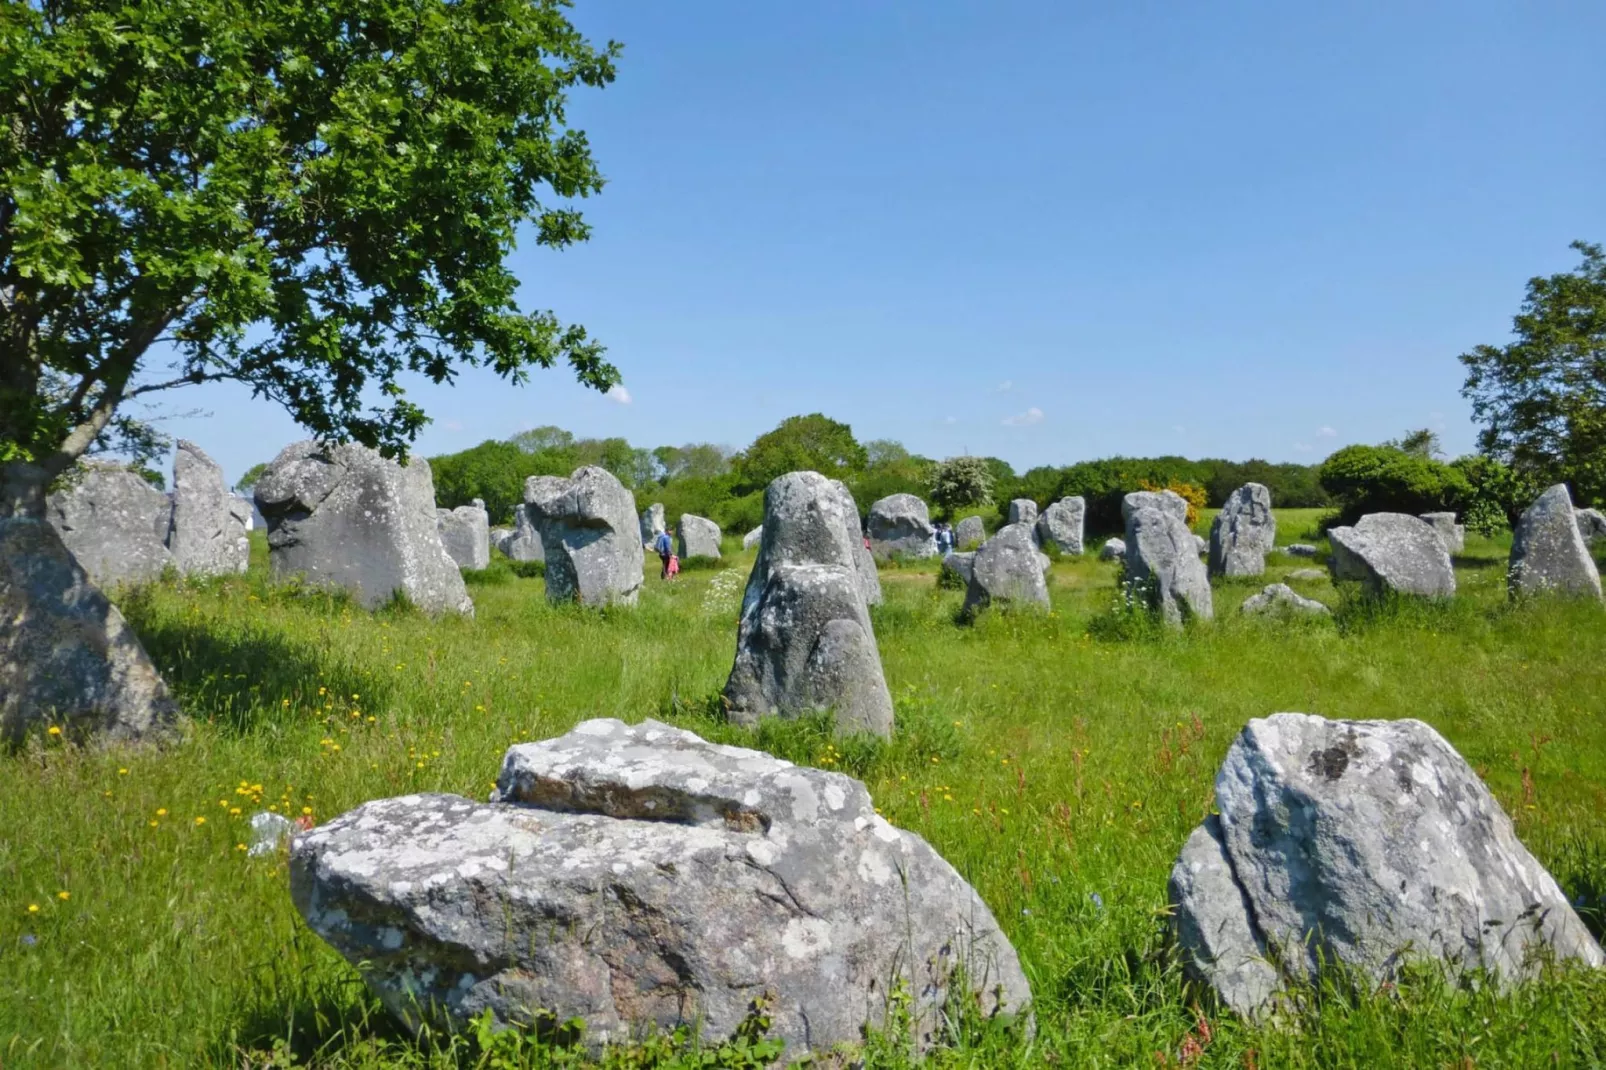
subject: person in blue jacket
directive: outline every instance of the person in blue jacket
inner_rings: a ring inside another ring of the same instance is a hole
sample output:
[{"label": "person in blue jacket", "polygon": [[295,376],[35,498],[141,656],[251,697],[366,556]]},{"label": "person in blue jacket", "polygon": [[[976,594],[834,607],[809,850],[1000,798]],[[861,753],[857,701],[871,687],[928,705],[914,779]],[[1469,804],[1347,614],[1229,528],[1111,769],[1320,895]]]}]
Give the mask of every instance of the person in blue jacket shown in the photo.
[{"label": "person in blue jacket", "polygon": [[669,574],[669,564],[672,553],[672,544],[668,532],[659,532],[654,541],[653,546],[655,551],[661,559],[661,579],[667,579]]}]

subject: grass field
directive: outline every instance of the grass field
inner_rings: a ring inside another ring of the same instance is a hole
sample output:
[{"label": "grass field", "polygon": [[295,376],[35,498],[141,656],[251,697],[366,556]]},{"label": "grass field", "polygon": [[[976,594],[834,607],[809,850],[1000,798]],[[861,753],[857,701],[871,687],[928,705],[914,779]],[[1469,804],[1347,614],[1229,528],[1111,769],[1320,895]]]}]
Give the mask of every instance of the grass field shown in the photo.
[{"label": "grass field", "polygon": [[[1051,614],[986,616],[972,628],[953,623],[962,595],[937,589],[933,565],[886,568],[875,624],[900,723],[890,746],[835,746],[815,725],[736,731],[708,714],[731,663],[739,597],[752,554],[660,584],[653,569],[638,609],[600,612],[547,606],[541,582],[496,570],[473,586],[477,618],[434,621],[406,612],[366,614],[331,596],[267,584],[261,543],[250,575],[225,581],[167,583],[122,595],[120,602],[195,722],[183,747],[168,753],[81,751],[42,737],[0,763],[0,1067],[325,1066],[493,1066],[466,1038],[416,1043],[391,1027],[352,969],[301,925],[288,897],[283,859],[247,859],[245,818],[266,806],[323,820],[371,798],[429,789],[485,797],[507,744],[558,734],[585,717],[657,718],[861,776],[891,821],[922,834],[975,884],[1015,943],[1037,994],[1036,1037],[977,1032],[933,1060],[953,1066],[1488,1067],[1588,1066],[1606,1064],[1606,977],[1563,971],[1511,992],[1447,984],[1425,971],[1387,996],[1332,987],[1308,1016],[1279,1031],[1247,1029],[1186,985],[1165,943],[1165,882],[1178,847],[1212,804],[1212,776],[1232,738],[1248,719],[1287,709],[1350,718],[1419,717],[1437,727],[1481,773],[1598,937],[1606,912],[1606,614],[1598,605],[1505,603],[1505,544],[1473,539],[1457,567],[1462,594],[1449,606],[1374,611],[1319,581],[1291,585],[1340,609],[1336,622],[1257,622],[1234,612],[1258,584],[1219,585],[1216,623],[1173,636],[1126,630],[1112,613],[1116,567],[1086,558],[1053,565]],[[1280,542],[1314,539],[1315,513],[1282,512]],[[1311,563],[1275,554],[1265,583]],[[568,1065],[556,1055],[525,1051],[529,1065]],[[890,1050],[871,1065],[899,1064]]]}]

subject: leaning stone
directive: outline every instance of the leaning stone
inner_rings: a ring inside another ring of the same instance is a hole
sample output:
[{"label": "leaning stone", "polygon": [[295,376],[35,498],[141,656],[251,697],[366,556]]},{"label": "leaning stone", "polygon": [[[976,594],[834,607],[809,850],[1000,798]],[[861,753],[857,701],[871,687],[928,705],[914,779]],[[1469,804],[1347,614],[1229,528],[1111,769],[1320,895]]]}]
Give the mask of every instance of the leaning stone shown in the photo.
[{"label": "leaning stone", "polygon": [[1606,517],[1600,510],[1592,508],[1575,510],[1575,520],[1581,534],[1585,541],[1592,543],[1597,540],[1606,538]]},{"label": "leaning stone", "polygon": [[1038,508],[1034,500],[1023,498],[1011,500],[1008,507],[1007,516],[1008,524],[1024,524],[1031,528],[1035,525],[1039,514]]},{"label": "leaning stone", "polygon": [[1037,549],[1030,525],[1020,522],[1004,526],[975,553],[962,614],[969,617],[990,606],[1001,605],[1017,607],[1048,607],[1050,602],[1044,577],[1043,557]]},{"label": "leaning stone", "polygon": [[220,467],[193,443],[180,438],[175,453],[171,521],[167,544],[177,568],[187,575],[210,576],[244,573],[249,565],[250,546],[247,534],[250,524],[250,510],[244,501],[229,493]]},{"label": "leaning stone", "polygon": [[13,515],[0,519],[0,736],[14,744],[31,732],[56,724],[76,738],[95,736],[110,740],[168,740],[177,737],[178,708],[137,636],[63,543],[54,527],[37,516]]},{"label": "leaning stone", "polygon": [[1079,555],[1083,553],[1085,501],[1081,496],[1071,496],[1049,504],[1043,511],[1036,522],[1036,538],[1041,546],[1054,546],[1060,554]]},{"label": "leaning stone", "polygon": [[658,535],[666,532],[665,506],[661,503],[653,503],[640,514],[640,528],[641,540],[644,547],[651,548],[654,544]]},{"label": "leaning stone", "polygon": [[1606,958],[1556,883],[1518,840],[1509,818],[1466,762],[1431,727],[1419,721],[1331,721],[1303,714],[1283,713],[1250,722],[1230,749],[1214,783],[1217,811],[1187,841],[1172,872],[1169,891],[1175,929],[1188,972],[1210,985],[1237,1012],[1253,1019],[1273,1009],[1284,977],[1313,982],[1325,963],[1345,966],[1379,983],[1394,979],[1407,961],[1429,959],[1455,971],[1484,967],[1505,981],[1530,977],[1546,955],[1599,968]]},{"label": "leaning stone", "polygon": [[743,550],[749,549],[761,540],[764,528],[760,525],[747,533],[743,538],[742,543]]},{"label": "leaning stone", "polygon": [[388,602],[399,592],[425,613],[474,613],[460,570],[442,545],[438,527],[431,470],[426,460],[415,456],[405,467],[358,443],[323,445],[309,440],[286,446],[257,481],[254,490],[256,504],[267,519],[270,568],[277,579],[302,576],[310,583],[348,589],[365,609],[375,609]]},{"label": "leaning stone", "polygon": [[1602,590],[1597,568],[1575,518],[1566,484],[1556,484],[1547,489],[1524,513],[1514,531],[1508,571],[1508,587],[1512,597],[1552,593],[1601,599]]},{"label": "leaning stone", "polygon": [[474,499],[472,505],[437,510],[437,527],[443,546],[459,568],[480,570],[489,567],[491,542],[488,515],[482,499]]},{"label": "leaning stone", "polygon": [[1352,527],[1335,527],[1328,531],[1332,552],[1330,566],[1334,579],[1359,581],[1375,593],[1393,592],[1424,597],[1449,597],[1455,593],[1456,583],[1448,551],[1438,533],[1426,522],[1416,517],[1397,513],[1378,513],[1364,516]]},{"label": "leaning stone", "polygon": [[1331,614],[1330,609],[1321,602],[1303,597],[1285,584],[1275,583],[1267,586],[1261,591],[1245,600],[1241,607],[1241,612],[1248,615],[1287,614],[1326,616]]},{"label": "leaning stone", "polygon": [[1465,538],[1465,526],[1456,523],[1457,515],[1453,512],[1431,512],[1422,514],[1420,518],[1434,528],[1444,542],[1447,550],[1453,555],[1463,553]]},{"label": "leaning stone", "polygon": [[[291,897],[312,930],[354,964],[384,1005],[409,1027],[461,1028],[488,1011],[495,1027],[555,1027],[578,1017],[590,1045],[627,1042],[652,1028],[665,1033],[688,1023],[709,1044],[730,1038],[757,1000],[770,998],[771,1034],[785,1041],[784,1062],[831,1057],[836,1046],[859,1047],[866,1027],[882,1028],[890,991],[905,990],[916,1050],[940,1043],[948,1007],[962,1002],[984,1017],[1028,1014],[1031,994],[1016,954],[983,900],[922,838],[885,822],[861,783],[841,774],[794,766],[757,751],[718,745],[654,721],[591,720],[562,737],[509,749],[489,804],[439,793],[374,800],[294,838],[290,858]],[[949,992],[962,975],[969,990]]]},{"label": "leaning stone", "polygon": [[527,515],[540,534],[546,562],[545,578],[548,601],[555,603],[577,602],[583,605],[635,604],[644,580],[644,561],[634,497],[614,475],[599,466],[585,466],[568,478],[539,476],[527,478],[523,493]]},{"label": "leaning stone", "polygon": [[691,514],[682,514],[677,526],[678,542],[678,555],[683,560],[698,558],[721,559],[721,529],[717,523],[709,519]]},{"label": "leaning stone", "polygon": [[1187,527],[1182,515],[1159,495],[1133,501],[1139,495],[1129,494],[1123,504],[1123,513],[1126,518],[1125,557],[1125,581],[1132,590],[1140,592],[1154,610],[1169,624],[1180,625],[1186,620],[1213,620],[1213,601],[1206,568],[1199,555],[1195,536]]},{"label": "leaning stone", "polygon": [[987,538],[984,523],[980,516],[969,516],[960,520],[955,529],[955,546],[962,550],[969,550],[979,546]]},{"label": "leaning stone", "polygon": [[851,494],[839,483],[811,471],[778,476],[765,491],[764,535],[743,598],[734,664],[724,691],[727,709],[736,723],[753,724],[762,716],[796,717],[818,710],[832,710],[839,732],[867,731],[888,737],[892,727],[893,712],[866,603],[866,589],[860,574],[863,547]]},{"label": "leaning stone", "polygon": [[1099,552],[1098,559],[1102,561],[1118,560],[1124,558],[1126,551],[1125,541],[1119,538],[1110,538],[1104,543]]},{"label": "leaning stone", "polygon": [[1252,481],[1234,491],[1212,523],[1208,548],[1209,558],[1208,571],[1210,575],[1232,577],[1262,575],[1265,570],[1265,556],[1275,544],[1276,521],[1271,509],[1270,489]]},{"label": "leaning stone", "polygon": [[902,557],[925,558],[936,556],[935,528],[931,525],[927,504],[914,494],[900,493],[879,499],[871,505],[866,531],[871,541],[872,554],[880,558]]},{"label": "leaning stone", "polygon": [[90,461],[81,465],[70,477],[70,486],[47,496],[47,517],[63,542],[97,586],[107,587],[120,583],[137,583],[155,580],[175,561],[167,545],[173,509],[171,498],[125,467]]}]

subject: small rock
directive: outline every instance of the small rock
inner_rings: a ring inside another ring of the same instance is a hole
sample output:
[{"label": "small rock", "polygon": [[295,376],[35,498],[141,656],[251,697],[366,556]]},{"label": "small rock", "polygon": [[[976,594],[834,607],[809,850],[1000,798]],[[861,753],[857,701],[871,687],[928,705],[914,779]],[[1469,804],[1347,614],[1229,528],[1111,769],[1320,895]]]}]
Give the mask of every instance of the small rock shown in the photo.
[{"label": "small rock", "polygon": [[1099,552],[1098,559],[1102,561],[1110,561],[1124,558],[1126,548],[1124,540],[1117,538],[1111,538],[1104,543]]},{"label": "small rock", "polygon": [[1304,568],[1291,571],[1288,575],[1289,579],[1297,581],[1308,581],[1312,582],[1325,581],[1329,578],[1328,573],[1319,569]]},{"label": "small rock", "polygon": [[1241,612],[1252,615],[1287,613],[1328,616],[1332,612],[1321,602],[1302,597],[1285,584],[1275,583],[1265,587],[1262,591],[1248,598],[1241,606]]},{"label": "small rock", "polygon": [[288,842],[295,829],[294,823],[282,815],[268,811],[259,811],[251,816],[252,842],[247,851],[248,857],[258,857],[276,854],[284,844]]},{"label": "small rock", "polygon": [[1310,544],[1294,543],[1281,548],[1283,552],[1292,556],[1308,558],[1313,558],[1317,555],[1318,551],[1316,546]]},{"label": "small rock", "polygon": [[762,524],[744,535],[742,542],[742,546],[744,550],[749,549],[756,544],[762,539],[763,531]]}]

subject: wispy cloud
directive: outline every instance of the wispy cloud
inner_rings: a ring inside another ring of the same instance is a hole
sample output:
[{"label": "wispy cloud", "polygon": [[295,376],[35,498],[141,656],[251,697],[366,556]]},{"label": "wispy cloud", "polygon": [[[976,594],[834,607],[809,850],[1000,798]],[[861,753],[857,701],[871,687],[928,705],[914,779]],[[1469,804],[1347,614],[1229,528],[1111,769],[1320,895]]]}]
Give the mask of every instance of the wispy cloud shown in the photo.
[{"label": "wispy cloud", "polygon": [[1337,432],[1332,426],[1323,426],[1317,430],[1317,436],[1326,438],[1336,437]]},{"label": "wispy cloud", "polygon": [[1039,408],[1034,406],[1029,408],[1024,412],[1004,418],[1001,423],[1006,426],[1027,426],[1039,423],[1044,419],[1044,412]]},{"label": "wispy cloud", "polygon": [[633,399],[628,390],[623,385],[615,385],[606,392],[605,397],[621,405],[628,405],[632,403]]},{"label": "wispy cloud", "polygon": [[1001,393],[1010,391],[1013,387],[1013,381],[1006,379],[998,384],[994,391]]}]

